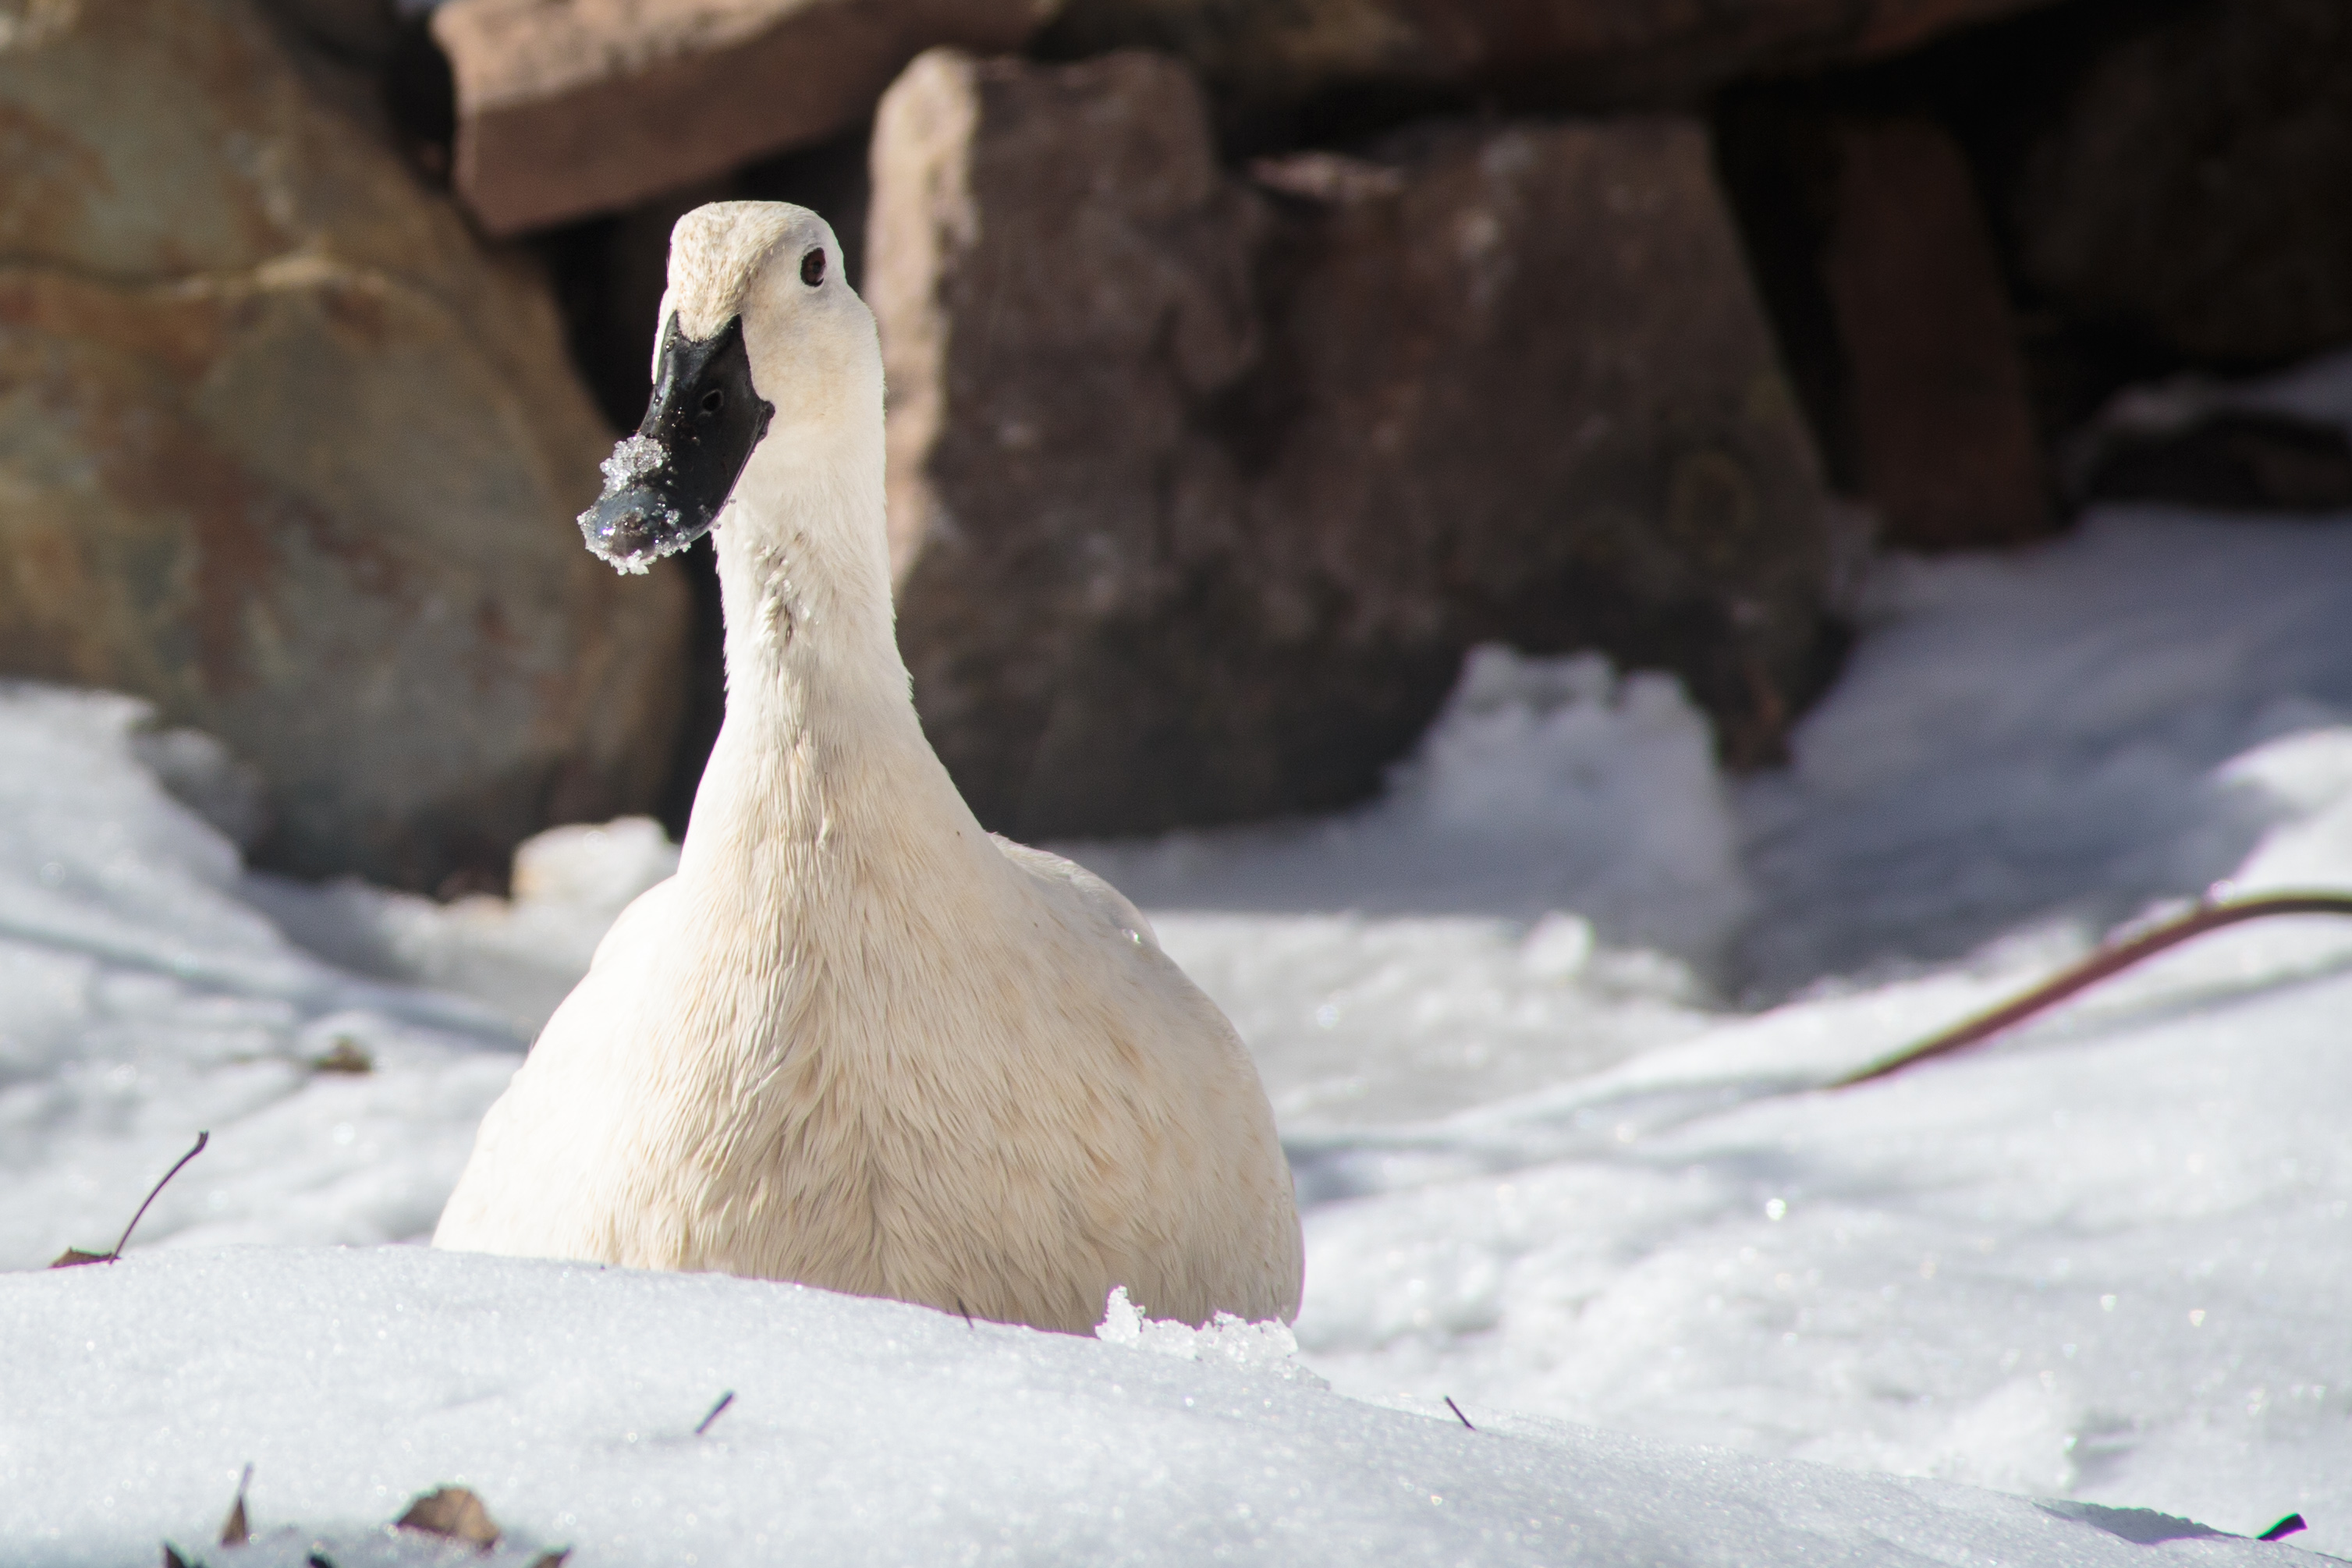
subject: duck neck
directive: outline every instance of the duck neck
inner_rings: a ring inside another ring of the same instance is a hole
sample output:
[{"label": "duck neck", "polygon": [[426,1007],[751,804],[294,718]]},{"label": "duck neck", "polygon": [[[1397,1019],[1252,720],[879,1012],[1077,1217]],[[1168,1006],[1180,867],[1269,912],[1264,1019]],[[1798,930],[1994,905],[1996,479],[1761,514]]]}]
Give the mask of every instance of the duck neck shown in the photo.
[{"label": "duck neck", "polygon": [[927,837],[978,839],[979,831],[920,731],[894,634],[885,526],[879,432],[870,450],[810,452],[771,437],[753,457],[715,533],[726,626],[727,714],[698,794],[682,857],[681,876],[711,889],[713,914],[733,921],[789,922],[806,938],[803,912],[831,889],[868,886],[878,867],[912,858]]}]

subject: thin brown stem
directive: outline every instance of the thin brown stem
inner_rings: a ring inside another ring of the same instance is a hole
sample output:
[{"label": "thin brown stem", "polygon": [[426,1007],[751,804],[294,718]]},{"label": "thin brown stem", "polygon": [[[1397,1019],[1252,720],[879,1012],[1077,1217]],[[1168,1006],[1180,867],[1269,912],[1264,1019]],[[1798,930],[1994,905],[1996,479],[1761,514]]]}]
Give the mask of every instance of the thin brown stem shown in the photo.
[{"label": "thin brown stem", "polygon": [[2307,892],[2264,895],[2242,900],[2204,902],[2186,914],[2102,948],[2024,994],[1958,1024],[1829,1085],[1838,1089],[1870,1081],[1927,1059],[1965,1048],[2022,1022],[2087,988],[2173,946],[2206,933],[2252,920],[2273,916],[2319,914],[2352,917],[2352,894]]},{"label": "thin brown stem", "polygon": [[195,1142],[155,1184],[134,1214],[116,1245],[107,1256],[110,1260],[119,1258],[135,1227],[163,1188],[172,1179],[207,1146],[209,1135],[208,1131],[200,1131]]}]

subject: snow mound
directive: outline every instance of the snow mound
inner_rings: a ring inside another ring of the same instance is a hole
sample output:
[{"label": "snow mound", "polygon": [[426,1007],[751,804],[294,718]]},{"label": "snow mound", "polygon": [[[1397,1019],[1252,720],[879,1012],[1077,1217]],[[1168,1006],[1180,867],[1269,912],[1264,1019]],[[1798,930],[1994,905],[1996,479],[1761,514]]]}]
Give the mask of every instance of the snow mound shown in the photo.
[{"label": "snow mound", "polygon": [[1493,645],[1472,651],[1447,704],[1412,755],[1395,768],[1381,799],[1353,813],[1315,822],[1177,834],[1149,843],[1076,845],[1068,850],[1147,907],[1283,912],[1352,910],[1377,915],[1465,912],[1531,921],[1553,910],[1576,910],[1614,944],[1659,947],[1697,961],[1717,949],[1750,908],[1729,799],[1715,764],[1708,724],[1672,678],[1651,672],[1621,677],[1599,654],[1535,658]]},{"label": "snow mound", "polygon": [[[1991,1561],[2146,1568],[2152,1563],[2285,1564],[2302,1554],[2122,1510],[2060,1511],[1990,1492],[1748,1458],[1537,1422],[1498,1430],[1371,1406],[1216,1357],[1185,1360],[781,1284],[390,1249],[227,1249],[135,1257],[115,1266],[0,1277],[0,1538],[21,1568],[96,1568],[153,1561],[166,1538],[215,1563],[294,1567],[314,1549],[339,1565],[483,1561],[383,1531],[410,1497],[446,1484],[471,1488],[510,1534],[495,1563],[567,1545],[583,1564],[1013,1563],[1171,1565],[1208,1563],[1896,1564]],[[207,1546],[246,1462],[256,1545],[236,1552]],[[700,1436],[695,1430],[723,1392],[736,1397]]]},{"label": "snow mound", "polygon": [[159,756],[183,786],[235,807],[219,752],[152,729],[150,710],[131,699],[0,682],[0,1267],[39,1266],[72,1244],[94,1250],[110,1243],[147,1187],[205,1127],[215,1133],[212,1149],[156,1202],[139,1240],[228,1241],[296,1235],[316,1241],[378,1241],[429,1230],[469,1146],[475,1123],[514,1068],[518,1038],[489,1011],[452,996],[371,982],[326,963],[291,942],[252,899],[235,843],[163,786]]},{"label": "snow mound", "polygon": [[[1866,592],[1869,624],[1836,689],[1795,731],[1791,769],[1748,782],[1738,797],[1748,863],[1763,913],[1741,941],[1747,973],[1773,996],[1821,977],[1959,959],[2033,927],[2075,947],[2158,900],[2196,895],[2212,881],[2253,874],[2248,859],[2275,826],[2305,816],[2346,784],[2336,748],[2352,728],[2352,529],[2119,508],[2092,514],[2074,533],[2028,552],[1885,562]],[[2303,873],[2342,880],[2352,858]],[[2298,753],[2262,760],[2265,748],[2285,742]]]},{"label": "snow mound", "polygon": [[1058,845],[1150,910],[1162,944],[1223,1007],[1252,1047],[1285,1129],[1320,1131],[1468,1107],[1603,1068],[1704,1028],[1710,976],[1751,908],[1729,795],[1714,763],[1707,724],[1669,677],[1618,674],[1598,655],[1533,658],[1492,646],[1474,651],[1444,712],[1374,805],[1325,820],[1173,835],[1151,843]]},{"label": "snow mound", "polygon": [[533,1037],[585,971],[606,929],[635,897],[676,872],[679,852],[656,822],[642,817],[551,828],[525,842],[515,853],[510,900],[476,894],[446,904],[347,879],[316,887],[262,876],[248,877],[244,893],[312,952],[360,974],[467,997],[493,1011],[520,1037]]}]

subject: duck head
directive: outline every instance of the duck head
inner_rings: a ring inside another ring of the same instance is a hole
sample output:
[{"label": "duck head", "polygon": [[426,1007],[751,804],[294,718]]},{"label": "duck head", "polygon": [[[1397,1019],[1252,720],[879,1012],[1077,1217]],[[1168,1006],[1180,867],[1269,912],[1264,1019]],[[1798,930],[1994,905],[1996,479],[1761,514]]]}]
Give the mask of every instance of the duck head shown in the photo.
[{"label": "duck head", "polygon": [[655,559],[684,550],[716,525],[756,451],[823,444],[835,426],[881,399],[873,319],[844,278],[838,241],[824,220],[806,209],[782,203],[722,203],[687,213],[675,226],[652,367],[653,394],[641,425],[602,466],[604,490],[578,521],[589,549],[624,573],[643,573]]}]

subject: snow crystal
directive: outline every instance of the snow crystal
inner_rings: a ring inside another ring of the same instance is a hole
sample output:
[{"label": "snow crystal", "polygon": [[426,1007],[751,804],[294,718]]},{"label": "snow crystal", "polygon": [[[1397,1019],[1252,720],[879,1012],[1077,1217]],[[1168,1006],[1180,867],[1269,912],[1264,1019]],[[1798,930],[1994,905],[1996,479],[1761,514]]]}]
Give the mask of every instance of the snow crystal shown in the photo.
[{"label": "snow crystal", "polygon": [[1178,1321],[1148,1319],[1129,1300],[1124,1286],[1115,1288],[1107,1300],[1105,1318],[1095,1331],[1097,1338],[1107,1343],[1144,1350],[1189,1361],[1209,1361],[1241,1367],[1267,1369],[1286,1379],[1305,1378],[1322,1384],[1298,1362],[1298,1344],[1288,1325],[1277,1321],[1250,1321],[1230,1312],[1217,1312],[1209,1324],[1196,1328]]},{"label": "snow crystal", "polygon": [[[644,509],[656,503],[655,493],[642,489],[645,482],[667,464],[668,451],[656,439],[637,433],[623,439],[600,467],[604,482],[598,502],[578,515],[576,521],[591,551],[625,574],[646,574],[653,561],[682,546],[656,544],[636,551],[616,550],[613,538],[620,522],[630,522],[635,532],[663,539],[674,535],[681,515],[674,508],[661,502],[649,517]],[[635,490],[629,506],[614,510],[610,504]]]},{"label": "snow crystal", "polygon": [[635,485],[659,471],[667,462],[667,450],[658,440],[641,434],[632,434],[617,443],[612,456],[598,465],[604,480],[604,494],[609,497]]}]

